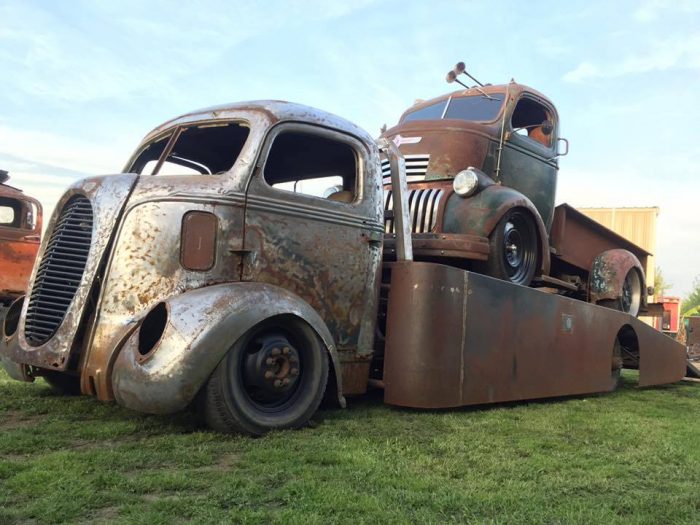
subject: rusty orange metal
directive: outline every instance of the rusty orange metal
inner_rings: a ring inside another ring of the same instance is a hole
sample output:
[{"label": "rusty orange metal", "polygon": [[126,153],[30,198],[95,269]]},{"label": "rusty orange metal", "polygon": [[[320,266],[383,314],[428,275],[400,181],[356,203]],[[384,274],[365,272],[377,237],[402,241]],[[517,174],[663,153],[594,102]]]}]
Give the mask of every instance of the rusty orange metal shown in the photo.
[{"label": "rusty orange metal", "polygon": [[0,301],[6,305],[26,291],[35,258],[39,248],[42,225],[42,207],[38,200],[26,195],[20,190],[5,184],[9,177],[5,171],[0,170],[0,238]]},{"label": "rusty orange metal", "polygon": [[644,386],[679,381],[685,372],[685,354],[683,346],[628,315],[568,298],[521,286],[516,286],[478,274],[434,263],[397,263],[392,264],[387,322],[384,367],[385,402],[403,407],[441,408],[611,391],[616,386],[621,362],[615,351],[616,343],[624,348],[627,367],[636,365],[627,357],[632,356],[640,368],[640,385]]}]

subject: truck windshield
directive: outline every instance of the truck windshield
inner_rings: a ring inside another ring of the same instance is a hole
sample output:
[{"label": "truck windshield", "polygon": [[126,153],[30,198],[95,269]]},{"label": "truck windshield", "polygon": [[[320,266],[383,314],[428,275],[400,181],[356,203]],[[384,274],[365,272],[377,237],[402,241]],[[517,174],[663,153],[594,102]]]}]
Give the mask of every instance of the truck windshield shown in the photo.
[{"label": "truck windshield", "polygon": [[[231,169],[241,151],[249,133],[248,127],[239,122],[224,122],[222,123],[207,123],[176,129],[165,135],[157,138],[143,147],[127,171],[144,175],[187,175],[223,173]],[[177,133],[177,137],[166,158],[162,160],[173,133]]]},{"label": "truck windshield", "polygon": [[502,106],[504,98],[504,94],[500,93],[491,94],[487,97],[482,95],[476,95],[464,97],[453,97],[419,109],[405,115],[402,122],[406,122],[420,120],[429,120],[452,119],[481,122],[489,122],[495,120]]}]

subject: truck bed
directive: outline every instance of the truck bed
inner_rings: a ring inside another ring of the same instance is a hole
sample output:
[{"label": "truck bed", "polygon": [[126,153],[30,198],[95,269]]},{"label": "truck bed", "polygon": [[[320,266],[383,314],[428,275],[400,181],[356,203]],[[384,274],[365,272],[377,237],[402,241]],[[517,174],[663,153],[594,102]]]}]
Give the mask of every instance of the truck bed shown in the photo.
[{"label": "truck bed", "polygon": [[590,269],[596,256],[609,249],[625,249],[634,254],[639,260],[643,268],[646,268],[647,258],[652,254],[578,211],[568,204],[562,204],[556,207],[550,235],[550,246],[552,250],[552,256],[586,271]]}]

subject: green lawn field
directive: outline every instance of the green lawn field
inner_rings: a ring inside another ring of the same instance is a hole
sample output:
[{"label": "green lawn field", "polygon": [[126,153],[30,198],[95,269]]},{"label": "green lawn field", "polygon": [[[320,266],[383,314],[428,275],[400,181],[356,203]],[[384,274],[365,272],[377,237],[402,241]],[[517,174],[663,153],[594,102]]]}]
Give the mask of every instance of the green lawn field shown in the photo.
[{"label": "green lawn field", "polygon": [[143,416],[85,397],[57,397],[41,379],[34,384],[15,383],[0,371],[0,523],[143,523],[148,525],[186,523],[450,523],[700,523],[700,383],[684,383],[653,389],[635,389],[633,373],[626,374],[620,391],[608,395],[474,409],[435,411],[399,410],[383,405],[378,394],[350,400],[348,409],[321,410],[308,429],[273,433],[263,438],[218,435],[200,427],[191,413],[172,417]]}]

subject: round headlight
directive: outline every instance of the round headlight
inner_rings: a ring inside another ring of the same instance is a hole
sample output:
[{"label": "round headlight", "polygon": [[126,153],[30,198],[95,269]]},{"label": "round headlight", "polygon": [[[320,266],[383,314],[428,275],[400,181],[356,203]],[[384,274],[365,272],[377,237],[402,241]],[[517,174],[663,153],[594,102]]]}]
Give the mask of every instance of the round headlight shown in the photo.
[{"label": "round headlight", "polygon": [[479,181],[475,172],[471,169],[467,169],[458,173],[453,180],[453,188],[455,192],[462,197],[466,197],[474,193],[478,186]]}]

